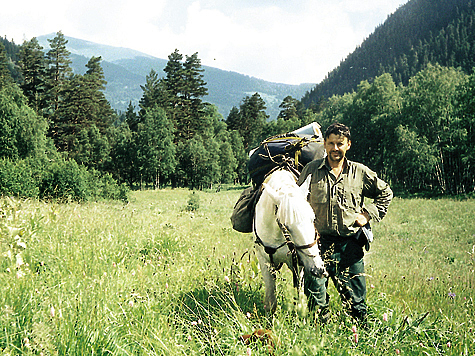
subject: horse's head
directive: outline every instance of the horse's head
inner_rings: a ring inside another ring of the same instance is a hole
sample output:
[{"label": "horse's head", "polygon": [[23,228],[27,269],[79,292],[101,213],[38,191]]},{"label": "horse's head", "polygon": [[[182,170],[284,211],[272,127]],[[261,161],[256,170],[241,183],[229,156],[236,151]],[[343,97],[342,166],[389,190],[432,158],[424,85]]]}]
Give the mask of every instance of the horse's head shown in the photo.
[{"label": "horse's head", "polygon": [[290,172],[282,171],[283,175],[274,173],[268,183],[264,183],[265,191],[272,199],[277,207],[276,218],[289,232],[291,240],[295,246],[301,262],[302,262],[306,271],[321,277],[324,272],[324,264],[321,257],[316,239],[317,234],[314,223],[315,216],[312,208],[307,200],[311,175],[300,188],[293,178],[288,179]]}]

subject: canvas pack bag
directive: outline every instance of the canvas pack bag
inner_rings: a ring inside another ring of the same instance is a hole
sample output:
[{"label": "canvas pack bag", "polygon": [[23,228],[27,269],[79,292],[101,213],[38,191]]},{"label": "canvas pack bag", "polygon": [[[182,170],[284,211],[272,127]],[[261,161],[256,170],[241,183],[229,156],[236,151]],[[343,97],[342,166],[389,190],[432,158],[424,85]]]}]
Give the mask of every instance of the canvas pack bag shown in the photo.
[{"label": "canvas pack bag", "polygon": [[243,190],[241,195],[235,205],[230,219],[234,230],[244,233],[248,233],[252,232],[254,210],[260,195],[261,189],[257,188],[257,189],[251,186]]}]

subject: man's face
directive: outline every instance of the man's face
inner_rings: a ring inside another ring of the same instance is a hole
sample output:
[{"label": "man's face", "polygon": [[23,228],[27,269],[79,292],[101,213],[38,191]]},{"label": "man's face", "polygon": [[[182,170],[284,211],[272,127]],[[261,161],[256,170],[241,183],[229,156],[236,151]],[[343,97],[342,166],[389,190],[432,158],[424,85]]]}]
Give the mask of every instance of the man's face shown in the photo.
[{"label": "man's face", "polygon": [[345,156],[348,149],[350,149],[351,143],[347,137],[339,135],[331,134],[330,133],[329,137],[324,140],[324,145],[329,161],[338,162],[342,160]]}]

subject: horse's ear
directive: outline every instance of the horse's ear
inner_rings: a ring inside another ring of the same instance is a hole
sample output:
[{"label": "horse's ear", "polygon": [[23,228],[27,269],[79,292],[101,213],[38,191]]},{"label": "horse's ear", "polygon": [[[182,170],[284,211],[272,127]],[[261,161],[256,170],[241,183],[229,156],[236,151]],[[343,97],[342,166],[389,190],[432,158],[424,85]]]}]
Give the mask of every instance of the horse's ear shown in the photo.
[{"label": "horse's ear", "polygon": [[310,184],[311,178],[312,174],[308,175],[306,179],[302,185],[300,187],[302,193],[307,199],[307,197],[309,193]]}]

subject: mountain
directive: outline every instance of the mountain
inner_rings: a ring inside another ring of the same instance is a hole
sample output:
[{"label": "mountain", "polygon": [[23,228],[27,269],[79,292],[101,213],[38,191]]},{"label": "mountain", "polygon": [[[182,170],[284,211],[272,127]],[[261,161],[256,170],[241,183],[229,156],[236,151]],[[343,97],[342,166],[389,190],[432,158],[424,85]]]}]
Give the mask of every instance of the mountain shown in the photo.
[{"label": "mountain", "polygon": [[342,95],[356,90],[358,84],[364,80],[372,81],[376,77],[384,73],[390,73],[396,83],[406,85],[411,77],[430,63],[437,63],[443,66],[460,67],[469,74],[475,66],[475,1],[469,0],[411,0],[387,17],[384,23],[376,28],[374,32],[328,75],[322,82],[317,85],[302,98],[303,106],[308,107],[334,95]]},{"label": "mountain", "polygon": [[[130,101],[136,106],[142,96],[141,85],[145,84],[145,78],[153,68],[160,76],[164,76],[163,68],[167,65],[168,60],[157,58],[141,52],[121,47],[114,47],[65,36],[68,41],[67,48],[71,52],[72,66],[75,73],[83,74],[86,70],[85,65],[92,56],[102,56],[102,65],[107,83],[105,93],[106,97],[114,109],[125,112]],[[299,100],[314,84],[290,85],[270,82],[234,72],[222,70],[206,66],[201,66],[204,70],[204,79],[207,83],[208,95],[202,99],[216,105],[220,113],[226,118],[230,110],[234,106],[239,107],[241,100],[246,97],[258,92],[267,105],[267,114],[274,120],[280,112],[279,106],[284,98],[289,95]],[[46,52],[49,48],[49,44],[47,40],[55,37],[55,33],[37,37],[38,41]]]}]

